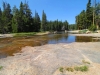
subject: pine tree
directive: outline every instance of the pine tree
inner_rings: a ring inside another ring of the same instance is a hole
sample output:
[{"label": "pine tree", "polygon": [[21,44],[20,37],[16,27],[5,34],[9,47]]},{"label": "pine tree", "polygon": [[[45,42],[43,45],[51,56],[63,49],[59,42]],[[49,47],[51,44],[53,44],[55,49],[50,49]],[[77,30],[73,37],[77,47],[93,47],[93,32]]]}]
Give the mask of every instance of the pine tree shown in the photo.
[{"label": "pine tree", "polygon": [[25,2],[24,5],[24,17],[23,15],[24,19],[23,18],[24,22],[24,30],[25,32],[32,31],[30,29],[32,25],[32,13],[29,7],[28,2]]},{"label": "pine tree", "polygon": [[66,19],[63,24],[64,28],[64,30],[68,30],[68,23]]},{"label": "pine tree", "polygon": [[0,7],[0,32],[2,32],[2,11]]},{"label": "pine tree", "polygon": [[38,30],[39,32],[41,27],[40,24],[41,26],[40,18],[37,12],[35,11],[34,24],[34,31],[38,32]]},{"label": "pine tree", "polygon": [[19,18],[18,31],[20,32],[24,32],[24,13],[25,15],[24,10],[24,5],[22,1],[20,4],[19,14]]},{"label": "pine tree", "polygon": [[41,26],[41,31],[46,31],[47,25],[47,18],[45,13],[43,9],[42,17]]},{"label": "pine tree", "polygon": [[3,2],[3,6],[2,19],[2,33],[12,32],[11,31],[11,22],[12,16],[11,11],[10,4],[9,4],[5,2]]},{"label": "pine tree", "polygon": [[85,13],[86,14],[85,10],[84,10],[82,11],[81,12],[77,17],[76,15],[76,22],[78,29],[86,29],[87,25],[86,24],[86,19],[87,21],[86,17]]},{"label": "pine tree", "polygon": [[13,33],[17,33],[18,31],[18,13],[19,15],[18,10],[15,5],[12,10],[13,14],[12,23],[12,31]]},{"label": "pine tree", "polygon": [[85,28],[89,28],[91,25],[93,21],[93,7],[91,7],[91,0],[88,0],[86,12],[86,17],[87,21],[86,19],[87,27]]},{"label": "pine tree", "polygon": [[17,33],[18,31],[18,25],[14,16],[12,19],[12,31],[13,33]]},{"label": "pine tree", "polygon": [[95,12],[95,22],[98,30],[100,27],[100,3],[99,1],[96,5]]},{"label": "pine tree", "polygon": [[81,11],[81,13],[75,17],[76,19],[76,23],[77,29],[89,29],[93,22],[93,7],[91,7],[91,0],[88,0],[86,11],[85,10]]}]

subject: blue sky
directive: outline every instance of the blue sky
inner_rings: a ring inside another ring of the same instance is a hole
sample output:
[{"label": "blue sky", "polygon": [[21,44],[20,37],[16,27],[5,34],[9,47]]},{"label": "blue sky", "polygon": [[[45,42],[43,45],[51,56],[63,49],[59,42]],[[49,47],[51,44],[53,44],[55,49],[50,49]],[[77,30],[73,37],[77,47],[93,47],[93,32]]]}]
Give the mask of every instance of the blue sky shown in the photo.
[{"label": "blue sky", "polygon": [[[42,10],[44,10],[47,16],[47,19],[50,20],[56,20],[56,19],[64,21],[65,20],[66,20],[70,23],[68,24],[74,24],[75,22],[75,16],[79,14],[81,11],[86,9],[86,5],[88,1],[89,0],[27,0],[30,8],[32,10],[33,16],[35,11],[36,10],[40,16],[41,19],[42,15]],[[11,5],[12,8],[15,4],[19,9],[20,2],[22,2],[20,1],[25,2],[25,0],[3,0],[4,2],[5,1]],[[3,1],[1,0],[0,0],[1,2],[0,7],[2,7],[2,2]]]}]

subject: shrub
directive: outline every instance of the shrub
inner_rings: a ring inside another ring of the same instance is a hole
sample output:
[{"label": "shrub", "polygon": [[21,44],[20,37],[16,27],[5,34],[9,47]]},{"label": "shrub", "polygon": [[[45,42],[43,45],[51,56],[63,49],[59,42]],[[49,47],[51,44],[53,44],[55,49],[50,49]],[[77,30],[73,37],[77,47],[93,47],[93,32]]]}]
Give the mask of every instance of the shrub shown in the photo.
[{"label": "shrub", "polygon": [[60,72],[63,72],[64,70],[63,66],[62,68],[61,66],[59,69]]},{"label": "shrub", "polygon": [[75,69],[69,67],[65,69],[68,71],[69,71],[73,72],[74,70]]},{"label": "shrub", "polygon": [[75,70],[78,71],[82,71],[83,72],[88,71],[88,66],[82,66],[78,67],[74,67]]},{"label": "shrub", "polygon": [[79,71],[79,67],[75,67],[73,68],[77,71]]},{"label": "shrub", "polygon": [[96,31],[97,30],[96,25],[91,25],[89,28],[90,31]]},{"label": "shrub", "polygon": [[0,71],[3,67],[4,66],[0,66]]},{"label": "shrub", "polygon": [[80,67],[80,71],[84,72],[82,71],[88,71],[88,67],[86,66],[82,66]]}]

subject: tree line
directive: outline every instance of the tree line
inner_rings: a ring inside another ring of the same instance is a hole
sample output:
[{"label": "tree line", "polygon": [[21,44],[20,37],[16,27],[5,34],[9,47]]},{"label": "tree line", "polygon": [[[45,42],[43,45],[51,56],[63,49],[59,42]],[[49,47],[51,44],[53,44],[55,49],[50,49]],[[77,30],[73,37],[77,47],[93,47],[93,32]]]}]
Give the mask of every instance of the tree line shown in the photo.
[{"label": "tree line", "polygon": [[67,20],[63,22],[62,21],[58,21],[58,19],[54,21],[49,21],[47,20],[47,16],[45,12],[44,11],[43,9],[42,15],[42,19],[40,19],[40,17],[37,11],[35,11],[35,15],[33,16],[32,17],[32,12],[30,8],[29,7],[28,2],[24,1],[26,2],[22,3],[24,2],[20,2],[20,5],[18,9],[16,6],[13,6],[12,10],[11,7],[9,3],[5,2],[3,2],[3,9],[0,8],[0,33],[11,33],[26,32],[33,32],[48,31],[59,31],[67,29],[66,30],[68,29],[68,24]]},{"label": "tree line", "polygon": [[87,7],[86,5],[86,10],[83,10],[79,13],[81,14],[79,14],[75,17],[76,19],[76,23],[77,29],[95,29],[93,30],[99,29],[100,25],[100,3],[98,2],[99,3],[95,3],[94,7],[91,3],[91,0],[88,0]]},{"label": "tree line", "polygon": [[75,24],[69,24],[68,26],[68,30],[77,30],[77,25]]}]

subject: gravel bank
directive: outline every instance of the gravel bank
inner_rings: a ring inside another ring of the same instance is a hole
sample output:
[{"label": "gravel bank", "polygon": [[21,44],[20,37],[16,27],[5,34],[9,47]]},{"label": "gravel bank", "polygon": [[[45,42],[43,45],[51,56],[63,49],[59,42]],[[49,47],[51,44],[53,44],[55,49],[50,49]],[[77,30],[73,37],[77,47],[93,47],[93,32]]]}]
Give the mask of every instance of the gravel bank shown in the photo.
[{"label": "gravel bank", "polygon": [[[0,75],[100,75],[100,57],[99,59],[100,55],[100,45],[99,47],[100,43],[98,42],[94,42],[96,43],[79,43],[63,44],[50,44],[42,46],[32,47],[28,47],[28,46],[23,48],[22,51],[22,53],[18,53],[14,55],[16,56],[7,57],[7,58],[0,59],[0,66],[3,66],[3,69],[0,70]],[[88,72],[66,72],[62,73],[58,71],[59,67],[74,66],[78,65],[82,65],[83,64],[82,60],[86,60],[91,63],[90,66],[90,68]]]}]

